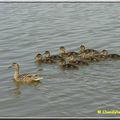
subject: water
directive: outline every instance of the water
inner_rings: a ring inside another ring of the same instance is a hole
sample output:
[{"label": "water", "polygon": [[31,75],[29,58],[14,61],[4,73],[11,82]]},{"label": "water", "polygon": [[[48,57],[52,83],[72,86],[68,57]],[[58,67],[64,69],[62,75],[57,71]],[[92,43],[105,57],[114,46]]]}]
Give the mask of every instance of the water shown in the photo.
[{"label": "water", "polygon": [[[95,110],[119,110],[120,100],[119,92],[120,86],[120,61],[106,61],[93,64],[87,67],[80,68],[80,70],[66,71],[61,71],[57,65],[47,65],[37,66],[34,62],[34,57],[38,52],[42,53],[46,50],[50,50],[52,54],[57,54],[59,46],[65,46],[67,51],[79,51],[79,46],[82,44],[86,45],[89,48],[93,48],[99,50],[106,49],[112,53],[120,53],[120,10],[120,3],[0,3],[0,77],[0,117],[102,117],[102,116],[106,117],[110,116],[115,117],[120,115],[113,115],[97,114]],[[14,70],[6,68],[13,62],[16,62],[20,64],[20,71],[23,73],[27,72],[30,73],[36,73],[44,77],[41,84],[35,85],[23,85],[17,88],[16,84],[12,81],[13,71]]]}]

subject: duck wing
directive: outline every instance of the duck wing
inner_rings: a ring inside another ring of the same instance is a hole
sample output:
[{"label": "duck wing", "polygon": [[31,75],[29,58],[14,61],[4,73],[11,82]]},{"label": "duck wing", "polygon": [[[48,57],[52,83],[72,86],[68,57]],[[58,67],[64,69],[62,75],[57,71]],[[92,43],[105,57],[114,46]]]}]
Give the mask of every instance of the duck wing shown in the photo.
[{"label": "duck wing", "polygon": [[22,80],[20,81],[24,80],[29,76],[30,78],[29,74],[22,74],[20,75],[19,76],[19,80]]},{"label": "duck wing", "polygon": [[33,74],[21,74],[20,76],[19,74],[19,79],[24,81],[28,81],[26,80],[31,81],[38,81],[44,78],[37,76],[39,75]]}]

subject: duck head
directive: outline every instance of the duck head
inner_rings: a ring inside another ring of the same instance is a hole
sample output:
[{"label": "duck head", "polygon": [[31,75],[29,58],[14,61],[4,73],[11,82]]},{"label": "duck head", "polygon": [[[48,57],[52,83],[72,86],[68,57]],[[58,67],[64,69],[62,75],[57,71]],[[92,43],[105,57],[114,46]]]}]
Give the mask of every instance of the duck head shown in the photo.
[{"label": "duck head", "polygon": [[100,55],[107,56],[108,55],[108,51],[106,50],[102,50],[100,53]]},{"label": "duck head", "polygon": [[80,53],[83,53],[85,51],[85,47],[86,46],[82,45],[80,47]]},{"label": "duck head", "polygon": [[39,53],[38,53],[35,58],[36,61],[38,61],[42,60],[42,55]]},{"label": "duck head", "polygon": [[59,53],[60,55],[65,53],[65,49],[62,45],[59,49]]},{"label": "duck head", "polygon": [[19,71],[19,64],[15,63],[11,63],[13,64],[11,65],[7,68],[12,68],[16,71]]},{"label": "duck head", "polygon": [[16,63],[12,63],[12,68],[14,69],[18,69],[19,67],[20,66]]},{"label": "duck head", "polygon": [[45,59],[46,58],[50,57],[50,51],[45,51],[43,55],[44,55]]}]

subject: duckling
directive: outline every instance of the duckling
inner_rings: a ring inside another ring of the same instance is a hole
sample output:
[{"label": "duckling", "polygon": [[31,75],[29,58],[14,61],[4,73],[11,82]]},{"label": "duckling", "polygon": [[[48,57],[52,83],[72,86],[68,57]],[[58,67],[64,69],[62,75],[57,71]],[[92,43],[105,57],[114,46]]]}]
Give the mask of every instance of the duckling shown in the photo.
[{"label": "duckling", "polygon": [[100,53],[96,50],[92,49],[86,49],[84,45],[81,45],[80,48],[80,54],[83,53],[87,53],[85,54],[92,52],[94,52],[96,54]]},{"label": "duckling", "polygon": [[38,64],[43,64],[41,63],[46,64],[50,64],[57,63],[55,61],[49,58],[43,58],[43,56],[42,55],[38,53],[35,58],[35,62]]},{"label": "duckling", "polygon": [[9,66],[13,68],[15,72],[14,73],[13,77],[16,82],[26,83],[39,82],[40,82],[41,79],[43,79],[43,77],[39,77],[38,75],[34,74],[19,74],[19,67],[20,69],[19,64],[15,63],[13,63],[12,66]]},{"label": "duckling", "polygon": [[100,54],[96,54],[95,57],[103,61],[103,60],[107,60],[108,59],[107,54],[108,56],[108,51],[107,50],[103,50],[98,53]]},{"label": "duckling", "polygon": [[44,55],[45,59],[51,59],[55,61],[57,61],[63,59],[65,59],[59,55],[52,55],[51,56],[50,51],[45,51]]},{"label": "duckling", "polygon": [[89,52],[91,53],[86,53],[88,54],[84,53],[80,54],[80,59],[86,62],[99,62],[100,60],[95,56],[94,52]]},{"label": "duckling", "polygon": [[72,55],[76,57],[80,54],[76,52],[65,52],[65,49],[62,45],[59,49],[59,52],[60,56],[64,57],[68,57],[68,56]]},{"label": "duckling", "polygon": [[66,65],[66,61],[64,60],[60,60],[58,64],[59,64],[60,68],[64,70],[67,69],[67,70],[72,69],[79,69],[79,67],[75,65],[68,63]]},{"label": "duckling", "polygon": [[109,54],[107,50],[102,50],[100,53],[100,57],[105,58],[111,60],[120,60],[120,55],[116,54]]},{"label": "duckling", "polygon": [[68,59],[69,59],[69,63],[71,64],[78,65],[89,65],[88,62],[86,62],[82,60],[75,60],[74,56],[71,55]]},{"label": "duckling", "polygon": [[44,62],[41,54],[39,52],[35,57],[35,62],[39,64],[40,64]]}]

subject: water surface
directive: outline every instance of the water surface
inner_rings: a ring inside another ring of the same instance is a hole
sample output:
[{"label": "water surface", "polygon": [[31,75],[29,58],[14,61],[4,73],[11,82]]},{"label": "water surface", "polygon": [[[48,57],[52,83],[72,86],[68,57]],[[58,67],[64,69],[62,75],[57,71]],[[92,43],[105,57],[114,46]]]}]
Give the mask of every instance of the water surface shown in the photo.
[{"label": "water surface", "polygon": [[[97,114],[96,110],[100,109],[107,110],[119,110],[120,100],[120,96],[119,92],[120,88],[120,61],[106,61],[92,64],[88,67],[83,67],[78,70],[66,71],[61,71],[57,65],[45,65],[37,66],[34,62],[34,58],[37,52],[43,53],[46,50],[50,50],[52,54],[57,54],[60,46],[64,46],[67,51],[79,51],[79,46],[82,44],[86,45],[87,47],[99,50],[106,49],[112,53],[120,53],[120,3],[0,3],[0,76],[0,117],[93,117],[110,116],[114,117],[120,115],[105,115]],[[25,85],[22,86],[18,89],[13,81],[12,82],[13,71],[12,69],[8,69],[7,66],[14,62],[20,63],[20,68],[22,73],[26,72],[31,73],[36,73],[44,77],[41,84],[31,86]]]}]

